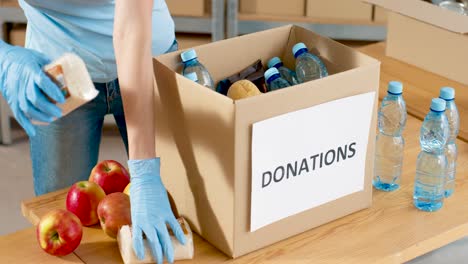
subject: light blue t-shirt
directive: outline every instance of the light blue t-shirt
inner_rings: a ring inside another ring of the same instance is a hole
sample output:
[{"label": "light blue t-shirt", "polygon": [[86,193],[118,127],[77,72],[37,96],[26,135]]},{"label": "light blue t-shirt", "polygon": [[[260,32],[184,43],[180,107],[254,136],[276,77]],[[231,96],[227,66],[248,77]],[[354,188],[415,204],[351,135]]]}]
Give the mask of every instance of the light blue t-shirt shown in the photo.
[{"label": "light blue t-shirt", "polygon": [[[28,20],[28,26],[26,36],[26,47],[44,53],[52,60],[67,52],[75,53],[84,60],[94,82],[108,82],[117,78],[117,71],[112,38],[113,32],[115,1],[111,0],[19,0],[20,5],[23,9]],[[162,54],[168,50],[175,40],[174,23],[164,0],[154,0],[152,32],[152,49],[153,55]]]}]

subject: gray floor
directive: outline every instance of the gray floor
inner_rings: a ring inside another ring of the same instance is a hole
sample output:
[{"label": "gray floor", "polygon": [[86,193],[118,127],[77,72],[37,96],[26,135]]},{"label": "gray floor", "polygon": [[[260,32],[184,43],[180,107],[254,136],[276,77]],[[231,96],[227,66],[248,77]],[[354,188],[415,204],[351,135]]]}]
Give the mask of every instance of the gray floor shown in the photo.
[{"label": "gray floor", "polygon": [[[31,226],[21,215],[20,202],[34,196],[32,183],[31,168],[31,163],[29,157],[29,147],[26,135],[17,127],[14,128],[14,144],[10,146],[4,146],[0,145],[0,166],[1,170],[0,183],[0,207],[3,212],[0,222],[0,236]],[[457,264],[468,263],[468,239],[464,239],[433,252],[429,253],[410,262],[412,264]],[[100,159],[113,159],[126,164],[126,156],[123,145],[117,131],[112,126],[105,129],[100,151]]]}]

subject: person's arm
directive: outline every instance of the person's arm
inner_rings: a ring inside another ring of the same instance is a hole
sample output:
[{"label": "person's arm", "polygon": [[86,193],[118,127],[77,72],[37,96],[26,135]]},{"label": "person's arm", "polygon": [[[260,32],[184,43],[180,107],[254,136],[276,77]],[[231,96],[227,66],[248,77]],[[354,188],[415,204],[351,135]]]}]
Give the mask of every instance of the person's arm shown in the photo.
[{"label": "person's arm", "polygon": [[152,16],[153,0],[116,0],[114,28],[114,46],[117,65],[120,88],[123,100],[128,137],[130,159],[146,159],[155,157],[154,114],[152,110],[154,101],[153,94],[153,84],[152,43]]},{"label": "person's arm", "polygon": [[174,262],[174,253],[173,248],[166,224],[170,226],[178,240],[184,245],[186,241],[184,234],[171,209],[167,193],[160,176],[160,160],[155,156],[153,92],[152,37],[152,14],[153,0],[116,0],[114,28],[114,47],[116,56],[119,81],[123,102],[129,142],[129,159],[128,163],[131,177],[130,198],[131,208],[133,249],[139,259],[143,259],[145,254],[143,239],[143,233],[145,234],[153,254],[158,263],[163,263],[164,254],[170,263]]}]

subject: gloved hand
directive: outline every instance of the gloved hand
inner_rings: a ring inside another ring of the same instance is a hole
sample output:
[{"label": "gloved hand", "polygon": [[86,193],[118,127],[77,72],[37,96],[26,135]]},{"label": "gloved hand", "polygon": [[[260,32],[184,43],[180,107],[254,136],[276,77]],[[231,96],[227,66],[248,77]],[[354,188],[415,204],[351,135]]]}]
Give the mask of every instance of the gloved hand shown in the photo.
[{"label": "gloved hand", "polygon": [[16,46],[12,46],[0,41],[0,90],[11,108],[16,119],[30,137],[35,135],[35,129],[31,122],[33,120],[49,123],[53,121],[55,117],[61,117],[61,109],[47,99],[46,95],[59,103],[65,102],[65,98],[56,84],[43,72],[42,67],[50,62],[42,53]]},{"label": "gloved hand", "polygon": [[166,189],[163,184],[160,177],[160,158],[137,160],[129,160],[128,162],[131,178],[130,195],[133,238],[133,245],[136,256],[140,259],[144,258],[144,249],[142,233],[144,233],[150,245],[153,255],[159,264],[163,264],[164,254],[169,262],[173,264],[174,258],[174,252],[170,237],[167,229],[166,222],[170,226],[173,232],[180,243],[185,244],[186,239],[184,234],[171,209]]}]

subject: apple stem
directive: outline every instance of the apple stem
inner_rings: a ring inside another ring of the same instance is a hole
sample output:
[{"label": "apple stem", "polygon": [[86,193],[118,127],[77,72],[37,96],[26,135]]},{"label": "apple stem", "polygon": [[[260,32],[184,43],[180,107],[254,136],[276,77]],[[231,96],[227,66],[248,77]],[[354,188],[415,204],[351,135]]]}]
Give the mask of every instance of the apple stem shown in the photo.
[{"label": "apple stem", "polygon": [[51,237],[52,240],[55,241],[59,239],[59,235],[58,232],[54,232]]}]

